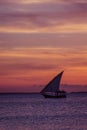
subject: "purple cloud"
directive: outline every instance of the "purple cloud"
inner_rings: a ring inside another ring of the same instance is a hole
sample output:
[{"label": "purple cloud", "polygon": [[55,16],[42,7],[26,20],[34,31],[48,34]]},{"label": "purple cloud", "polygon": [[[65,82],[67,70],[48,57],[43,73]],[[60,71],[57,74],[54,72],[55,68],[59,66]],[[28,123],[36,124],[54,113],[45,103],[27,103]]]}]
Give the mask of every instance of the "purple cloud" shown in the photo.
[{"label": "purple cloud", "polygon": [[29,28],[27,29],[42,28],[47,27],[64,25],[68,23],[87,23],[87,3],[73,3],[69,2],[65,3],[60,3],[56,2],[52,3],[51,2],[47,3],[39,3],[29,4],[5,3],[5,0],[0,6],[0,25],[6,27],[15,26],[17,28]]}]

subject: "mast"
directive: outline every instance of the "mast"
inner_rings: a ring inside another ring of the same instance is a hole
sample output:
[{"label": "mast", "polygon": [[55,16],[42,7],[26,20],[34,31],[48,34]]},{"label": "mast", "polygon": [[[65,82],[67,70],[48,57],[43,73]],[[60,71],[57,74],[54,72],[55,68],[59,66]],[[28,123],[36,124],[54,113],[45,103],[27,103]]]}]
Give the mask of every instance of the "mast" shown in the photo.
[{"label": "mast", "polygon": [[59,91],[60,82],[62,77],[62,75],[64,71],[63,71],[60,73],[51,80],[45,87],[41,92],[42,94],[46,92],[55,92]]}]

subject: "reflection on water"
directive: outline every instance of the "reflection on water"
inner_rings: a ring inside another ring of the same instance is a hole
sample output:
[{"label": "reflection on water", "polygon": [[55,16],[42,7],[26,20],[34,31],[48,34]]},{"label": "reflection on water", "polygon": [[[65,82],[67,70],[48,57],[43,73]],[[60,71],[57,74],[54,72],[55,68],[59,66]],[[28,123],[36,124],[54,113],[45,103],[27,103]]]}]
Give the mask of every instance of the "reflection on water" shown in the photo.
[{"label": "reflection on water", "polygon": [[87,96],[85,92],[85,94],[81,94],[81,93],[79,94],[68,94],[67,98],[61,99],[46,99],[42,96],[38,94],[11,94],[5,95],[7,94],[1,95],[0,96],[0,130],[86,130],[87,128]]}]

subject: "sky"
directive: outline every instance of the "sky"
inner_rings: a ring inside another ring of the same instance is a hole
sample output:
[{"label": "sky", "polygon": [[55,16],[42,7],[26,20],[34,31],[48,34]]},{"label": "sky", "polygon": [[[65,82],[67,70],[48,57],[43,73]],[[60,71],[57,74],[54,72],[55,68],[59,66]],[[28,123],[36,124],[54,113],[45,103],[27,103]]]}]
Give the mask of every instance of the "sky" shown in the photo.
[{"label": "sky", "polygon": [[[87,0],[14,0],[0,0],[0,92],[33,92],[40,91],[52,78],[63,70],[64,70],[64,75],[63,75],[61,84],[65,84],[66,88],[66,91],[87,91],[87,34]],[[67,87],[67,83],[71,87]]]}]

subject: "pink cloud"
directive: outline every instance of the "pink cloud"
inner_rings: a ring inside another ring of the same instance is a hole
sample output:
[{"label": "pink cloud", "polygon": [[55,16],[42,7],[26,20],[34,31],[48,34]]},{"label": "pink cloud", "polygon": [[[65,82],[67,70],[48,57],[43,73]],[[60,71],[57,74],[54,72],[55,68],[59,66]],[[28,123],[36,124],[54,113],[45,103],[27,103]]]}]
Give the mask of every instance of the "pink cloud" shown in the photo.
[{"label": "pink cloud", "polygon": [[56,26],[64,25],[70,23],[87,23],[87,3],[69,3],[71,2],[63,3],[55,3],[48,2],[50,3],[43,3],[25,4],[19,4],[15,3],[7,4],[0,5],[1,6],[0,9],[1,14],[0,17],[0,25],[6,27],[15,26],[16,28],[21,27],[19,28],[24,28],[33,29],[37,27],[40,28],[55,26],[58,25]]}]

